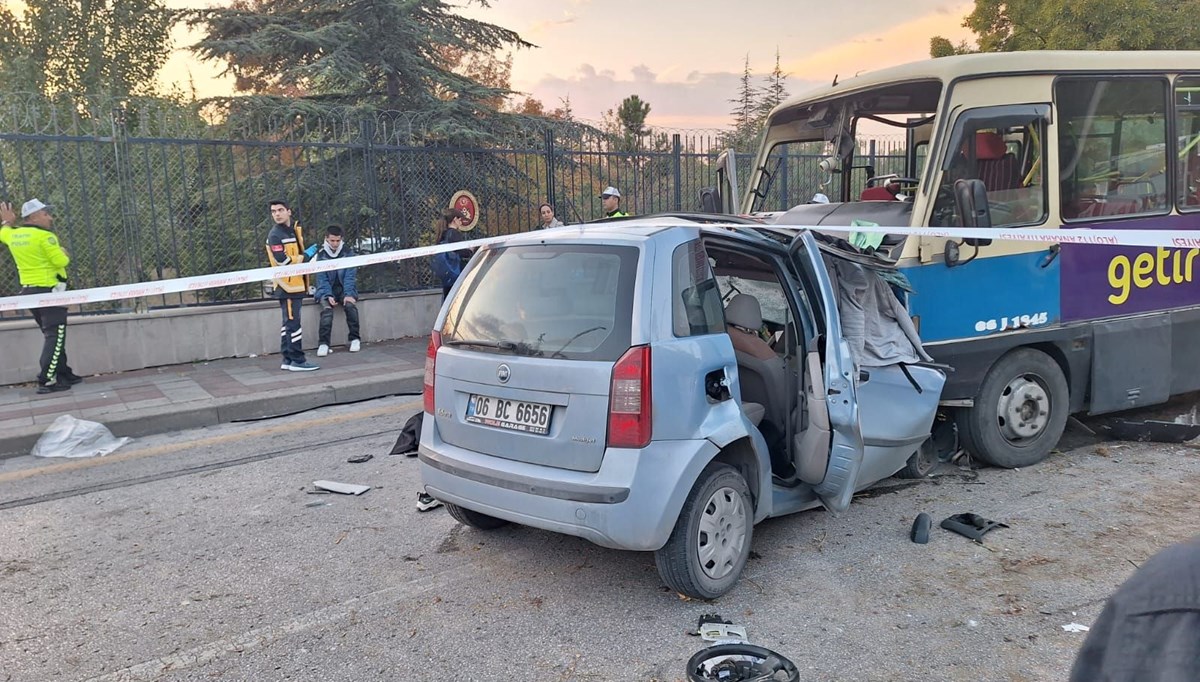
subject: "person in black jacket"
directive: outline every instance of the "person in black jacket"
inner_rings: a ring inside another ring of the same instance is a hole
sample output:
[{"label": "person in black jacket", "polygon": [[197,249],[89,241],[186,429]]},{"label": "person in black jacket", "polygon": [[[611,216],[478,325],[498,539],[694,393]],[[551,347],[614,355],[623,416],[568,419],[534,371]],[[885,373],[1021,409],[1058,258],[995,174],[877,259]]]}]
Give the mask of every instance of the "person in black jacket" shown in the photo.
[{"label": "person in black jacket", "polygon": [[1070,682],[1179,682],[1200,680],[1200,535],[1191,540],[1168,547],[1151,557],[1110,597],[1077,655],[1070,677]]},{"label": "person in black jacket", "polygon": [[[462,268],[471,257],[474,252],[470,249],[460,249],[440,254],[436,254],[433,258],[432,266],[435,274],[440,281],[445,299],[461,273]],[[448,208],[443,211],[441,224],[438,231],[436,244],[453,244],[466,240],[461,229],[471,221],[464,213],[456,209]]]},{"label": "person in black jacket", "polygon": [[[319,272],[316,277],[316,290],[313,297],[321,304],[318,357],[329,355],[332,329],[335,308],[340,304],[345,312],[350,352],[358,352],[361,348],[359,317],[357,308],[356,267]],[[315,259],[321,261],[351,257],[355,255],[352,248],[345,244],[341,227],[332,225],[327,228],[324,242]]]}]

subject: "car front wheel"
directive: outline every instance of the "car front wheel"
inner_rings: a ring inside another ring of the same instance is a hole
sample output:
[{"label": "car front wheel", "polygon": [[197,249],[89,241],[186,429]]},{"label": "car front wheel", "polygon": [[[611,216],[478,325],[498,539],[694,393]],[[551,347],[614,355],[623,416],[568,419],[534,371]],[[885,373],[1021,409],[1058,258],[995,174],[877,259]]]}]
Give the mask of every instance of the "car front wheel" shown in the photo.
[{"label": "car front wheel", "polygon": [[704,469],[685,502],[668,542],[655,553],[656,564],[661,577],[669,587],[686,596],[703,599],[712,599],[727,593],[737,581],[749,556],[753,529],[753,508],[748,486],[742,475],[730,465],[713,462]]}]

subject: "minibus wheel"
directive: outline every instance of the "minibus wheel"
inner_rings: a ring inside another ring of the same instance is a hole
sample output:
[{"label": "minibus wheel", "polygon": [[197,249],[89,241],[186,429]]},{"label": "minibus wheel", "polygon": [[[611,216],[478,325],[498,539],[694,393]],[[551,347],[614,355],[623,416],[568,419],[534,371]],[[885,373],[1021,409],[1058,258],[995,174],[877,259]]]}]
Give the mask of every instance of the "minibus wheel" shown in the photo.
[{"label": "minibus wheel", "polygon": [[701,599],[713,599],[729,591],[737,581],[749,556],[753,529],[753,505],[747,483],[738,470],[724,463],[712,462],[702,472],[685,502],[667,543],[654,554],[660,577],[672,589],[686,596]]},{"label": "minibus wheel", "polygon": [[450,516],[462,524],[479,530],[493,530],[508,525],[508,521],[477,512],[448,502],[443,502]]},{"label": "minibus wheel", "polygon": [[1069,410],[1069,390],[1066,378],[1058,363],[1043,352],[1022,347],[1006,354],[990,369],[981,386],[972,408],[960,410],[958,417],[959,432],[965,449],[986,463],[1003,468],[1025,467],[1042,461],[1057,444],[1065,428]]}]

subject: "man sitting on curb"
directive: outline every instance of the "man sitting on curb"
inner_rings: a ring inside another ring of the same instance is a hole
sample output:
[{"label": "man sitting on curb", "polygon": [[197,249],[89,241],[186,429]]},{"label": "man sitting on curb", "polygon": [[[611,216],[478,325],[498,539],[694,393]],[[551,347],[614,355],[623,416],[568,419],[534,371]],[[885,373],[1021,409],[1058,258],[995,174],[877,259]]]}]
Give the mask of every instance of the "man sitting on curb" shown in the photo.
[{"label": "man sitting on curb", "polygon": [[[318,357],[323,357],[329,354],[334,313],[334,308],[341,304],[345,312],[348,334],[350,352],[359,352],[361,345],[360,338],[359,317],[356,305],[358,295],[356,287],[356,268],[346,268],[317,273],[315,297],[320,303],[322,311],[320,316]],[[343,242],[342,229],[336,225],[332,225],[327,228],[325,242],[315,258],[319,261],[352,257],[355,252]]]}]

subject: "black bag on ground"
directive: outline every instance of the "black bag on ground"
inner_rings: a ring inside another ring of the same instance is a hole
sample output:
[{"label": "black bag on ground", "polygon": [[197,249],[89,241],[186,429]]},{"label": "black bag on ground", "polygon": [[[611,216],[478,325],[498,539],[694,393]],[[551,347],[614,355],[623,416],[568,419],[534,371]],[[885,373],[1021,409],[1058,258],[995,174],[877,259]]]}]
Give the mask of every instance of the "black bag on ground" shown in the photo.
[{"label": "black bag on ground", "polygon": [[422,411],[411,416],[403,427],[397,440],[389,454],[392,455],[399,455],[416,456],[419,443],[424,412]]}]

